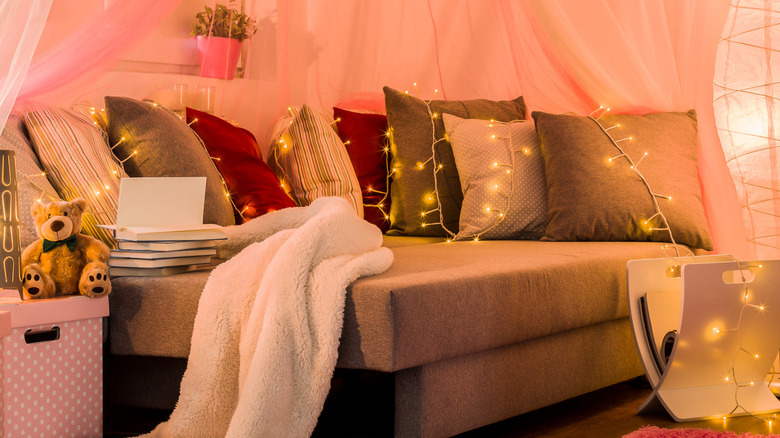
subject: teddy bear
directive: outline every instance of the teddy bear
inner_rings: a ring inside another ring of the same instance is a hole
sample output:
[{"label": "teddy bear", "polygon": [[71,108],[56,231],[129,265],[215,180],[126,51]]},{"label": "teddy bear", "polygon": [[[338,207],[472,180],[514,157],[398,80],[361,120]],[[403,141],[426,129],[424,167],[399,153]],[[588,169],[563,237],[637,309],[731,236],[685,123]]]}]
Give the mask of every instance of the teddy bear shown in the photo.
[{"label": "teddy bear", "polygon": [[23,291],[26,299],[48,298],[58,295],[80,294],[90,297],[100,297],[110,294],[111,288],[107,263],[110,253],[108,247],[102,242],[92,237],[80,233],[82,226],[82,217],[87,207],[87,201],[81,198],[77,198],[69,202],[63,201],[44,204],[39,202],[34,204],[31,209],[37,235],[41,238],[28,246],[22,253],[23,283]]}]

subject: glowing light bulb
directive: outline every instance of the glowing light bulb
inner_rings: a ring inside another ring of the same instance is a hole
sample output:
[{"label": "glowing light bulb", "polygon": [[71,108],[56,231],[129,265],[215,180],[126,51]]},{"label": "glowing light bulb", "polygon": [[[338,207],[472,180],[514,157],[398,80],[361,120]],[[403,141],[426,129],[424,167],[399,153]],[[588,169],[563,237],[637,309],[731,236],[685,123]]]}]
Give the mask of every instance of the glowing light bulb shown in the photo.
[{"label": "glowing light bulb", "polygon": [[425,217],[426,213],[427,212],[421,212],[421,217]]},{"label": "glowing light bulb", "polygon": [[424,168],[424,164],[422,162],[418,162],[417,165],[418,169],[422,169]]},{"label": "glowing light bulb", "polygon": [[763,310],[766,308],[762,305],[760,305],[759,308],[759,310]]},{"label": "glowing light bulb", "polygon": [[368,186],[367,189],[368,192],[372,192],[373,190],[371,186]]},{"label": "glowing light bulb", "polygon": [[440,164],[438,166],[439,169],[443,168],[443,166],[444,165]]},{"label": "glowing light bulb", "polygon": [[104,186],[106,190],[109,190],[109,186],[107,185]]},{"label": "glowing light bulb", "polygon": [[496,137],[496,136],[494,133],[492,136],[491,134],[491,139],[495,139]]},{"label": "glowing light bulb", "polygon": [[758,267],[761,268],[764,266],[761,264],[759,264]]},{"label": "glowing light bulb", "polygon": [[494,167],[497,167],[498,165],[497,161],[496,163],[495,161],[493,164]]},{"label": "glowing light bulb", "polygon": [[450,243],[453,241],[451,239],[447,239],[446,242],[446,243]]},{"label": "glowing light bulb", "polygon": [[715,327],[713,329],[714,333],[719,334],[720,332],[719,328]]},{"label": "glowing light bulb", "polygon": [[507,174],[511,173],[511,171],[512,170],[508,169],[506,171]]},{"label": "glowing light bulb", "polygon": [[479,237],[477,235],[474,239],[475,242],[479,241]]},{"label": "glowing light bulb", "polygon": [[729,381],[729,377],[725,377],[725,381],[728,382]]},{"label": "glowing light bulb", "polygon": [[384,152],[388,152],[389,150],[389,148],[388,147],[384,147],[383,150]]},{"label": "glowing light bulb", "polygon": [[98,196],[100,195],[100,192],[96,190],[94,193],[97,197]]},{"label": "glowing light bulb", "polygon": [[486,207],[486,212],[490,212],[491,210],[491,208],[490,207]]},{"label": "glowing light bulb", "polygon": [[39,197],[36,201],[36,202],[41,203],[42,201]]},{"label": "glowing light bulb", "polygon": [[754,356],[755,359],[758,359],[759,357],[758,353],[757,355],[756,353]]},{"label": "glowing light bulb", "polygon": [[438,115],[438,113],[433,113],[432,116],[432,118],[436,118]]},{"label": "glowing light bulb", "polygon": [[386,215],[383,217],[387,220],[390,218],[388,217],[390,216]]}]

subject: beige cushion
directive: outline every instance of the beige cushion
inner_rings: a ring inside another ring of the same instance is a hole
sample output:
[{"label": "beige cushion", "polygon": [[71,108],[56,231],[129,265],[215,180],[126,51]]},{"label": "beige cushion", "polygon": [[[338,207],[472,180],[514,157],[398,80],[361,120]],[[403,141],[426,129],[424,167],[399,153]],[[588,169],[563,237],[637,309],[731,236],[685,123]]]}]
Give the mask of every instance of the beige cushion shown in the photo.
[{"label": "beige cushion", "polygon": [[[388,271],[376,276],[358,279],[348,290],[339,361],[341,367],[391,371],[507,345],[572,329],[626,317],[628,313],[625,285],[626,264],[627,260],[661,256],[658,243],[618,242],[580,242],[492,241],[421,244],[413,238],[410,245],[393,247],[395,261]],[[110,333],[112,353],[123,354],[187,357],[198,300],[209,273],[202,272],[155,278],[116,278],[111,301]]]},{"label": "beige cushion", "polygon": [[475,119],[464,119],[444,113],[443,118],[460,177],[463,199],[459,222],[459,230],[455,240],[474,239],[539,239],[544,234],[547,210],[544,165],[534,124],[530,121],[519,121],[508,123]]},{"label": "beige cushion", "polygon": [[[106,134],[95,122],[89,114],[90,109],[82,105],[71,108],[60,108],[34,104],[31,111],[24,114],[24,120],[30,136],[31,142],[47,174],[49,180],[62,198],[69,201],[79,197],[86,199],[88,203],[88,211],[82,219],[84,233],[96,237],[111,247],[115,244],[110,232],[95,226],[99,224],[113,224],[116,220],[120,179],[127,176],[122,166],[111,152]],[[30,209],[22,205],[22,209]]]},{"label": "beige cushion", "polygon": [[332,196],[343,197],[353,206],[358,216],[363,217],[363,201],[361,188],[344,144],[333,127],[333,118],[304,104],[301,108],[293,107],[288,108],[288,114],[280,118],[274,131],[273,140],[269,149],[267,162],[278,178],[286,191],[298,206],[307,206],[320,197]]},{"label": "beige cushion", "polygon": [[[544,237],[553,240],[599,240],[670,241],[669,231],[657,229],[666,227],[661,216],[656,214],[655,201],[668,222],[676,242],[696,248],[711,250],[712,245],[702,204],[697,169],[697,128],[695,112],[673,112],[639,115],[618,115],[601,117],[599,121],[604,129],[590,118],[571,115],[556,115],[539,112],[533,113],[545,163],[548,192],[548,225]],[[651,193],[627,157],[631,158],[652,189]],[[626,152],[623,157],[616,144]]]}]

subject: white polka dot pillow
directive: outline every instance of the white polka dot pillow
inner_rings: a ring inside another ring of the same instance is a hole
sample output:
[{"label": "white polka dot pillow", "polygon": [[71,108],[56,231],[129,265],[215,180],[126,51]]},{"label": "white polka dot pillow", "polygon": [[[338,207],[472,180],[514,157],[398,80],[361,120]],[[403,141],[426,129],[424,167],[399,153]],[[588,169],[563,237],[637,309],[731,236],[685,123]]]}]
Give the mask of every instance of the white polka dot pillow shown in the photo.
[{"label": "white polka dot pillow", "polygon": [[540,145],[533,122],[529,121],[501,122],[461,118],[444,113],[443,118],[447,137],[451,143],[464,197],[459,220],[459,230],[455,240],[476,239],[538,239],[543,236],[546,226],[547,201],[543,159],[540,150]]}]

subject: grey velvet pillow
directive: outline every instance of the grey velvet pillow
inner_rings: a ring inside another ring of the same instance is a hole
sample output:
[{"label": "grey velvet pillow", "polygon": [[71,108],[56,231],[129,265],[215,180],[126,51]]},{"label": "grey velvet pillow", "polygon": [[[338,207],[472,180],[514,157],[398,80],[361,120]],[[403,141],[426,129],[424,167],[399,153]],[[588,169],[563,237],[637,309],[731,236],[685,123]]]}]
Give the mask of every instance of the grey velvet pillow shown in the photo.
[{"label": "grey velvet pillow", "polygon": [[[539,112],[533,113],[544,159],[548,192],[548,223],[545,239],[556,240],[655,241],[669,242],[670,238],[662,219],[654,205],[654,198],[667,220],[676,242],[695,248],[711,250],[712,245],[701,200],[697,169],[697,123],[695,111],[656,113],[644,115],[608,115],[600,118],[601,127],[591,118],[571,115],[556,115]],[[652,194],[639,175],[631,168],[629,157],[651,187]],[[622,156],[616,144],[624,150],[626,155]]]},{"label": "grey velvet pillow", "polygon": [[519,121],[511,123],[473,119],[464,119],[444,113],[443,118],[459,174],[464,197],[459,222],[459,231],[455,240],[474,239],[540,239],[545,231],[547,210],[544,165],[533,121]]},{"label": "grey velvet pillow", "polygon": [[187,124],[169,110],[149,103],[128,98],[106,96],[105,101],[108,120],[107,127],[111,145],[118,145],[112,150],[119,160],[123,160],[137,151],[137,155],[124,162],[125,170],[130,177],[184,177],[205,176],[207,180],[204,214],[204,223],[212,223],[226,226],[235,224],[233,208],[225,193],[220,174],[212,162],[200,140]]},{"label": "grey velvet pillow", "polygon": [[35,229],[35,224],[31,212],[31,206],[40,199],[43,203],[59,200],[59,196],[46,177],[42,175],[42,167],[31,146],[24,123],[19,116],[10,116],[0,137],[0,149],[14,151],[17,173],[17,183],[19,212],[21,249],[23,249],[38,238]]},{"label": "grey velvet pillow", "polygon": [[[391,223],[387,235],[448,236],[439,223],[438,211],[430,213],[423,217],[421,213],[436,209],[434,170],[430,161],[434,137],[436,141],[436,161],[443,167],[435,174],[444,226],[454,233],[458,232],[459,214],[463,199],[460,182],[450,143],[444,138],[444,126],[441,115],[445,113],[464,118],[504,121],[520,120],[525,118],[525,106],[522,96],[510,101],[471,100],[465,101],[433,100],[429,102],[430,110],[438,116],[432,119],[423,100],[388,87],[384,87],[387,114],[393,160],[391,167],[393,171],[390,190],[391,204],[389,216]],[[423,169],[418,167],[425,162]]]}]

